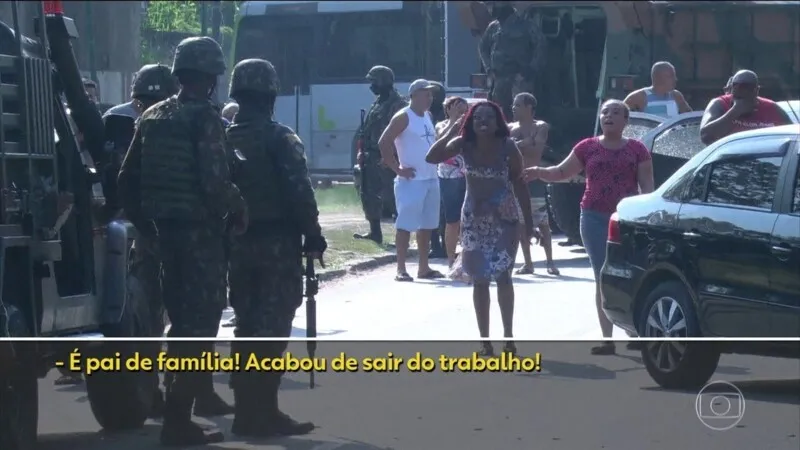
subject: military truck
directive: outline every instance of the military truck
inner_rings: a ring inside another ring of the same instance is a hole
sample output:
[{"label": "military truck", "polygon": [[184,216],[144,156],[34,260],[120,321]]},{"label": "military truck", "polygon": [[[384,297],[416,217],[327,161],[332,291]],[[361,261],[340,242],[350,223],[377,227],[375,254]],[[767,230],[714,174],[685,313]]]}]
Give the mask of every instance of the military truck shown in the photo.
[{"label": "military truck", "polygon": [[[74,22],[64,15],[59,2],[41,2],[36,40],[20,35],[19,6],[16,0],[13,4],[13,26],[0,22],[0,249],[0,447],[4,450],[33,450],[37,439],[38,383],[59,361],[68,361],[72,351],[97,357],[120,355],[121,359],[143,348],[143,344],[129,341],[88,340],[101,337],[126,338],[148,336],[146,303],[137,292],[135,279],[127,277],[133,231],[129,222],[108,219],[104,211],[99,172],[103,159],[103,125],[98,110],[85,95],[70,40],[78,37]],[[117,373],[96,373],[84,377],[92,412],[102,427],[111,431],[141,427],[149,414],[155,387],[152,374],[124,371]],[[83,133],[86,152],[79,147],[75,132]],[[67,115],[64,98],[71,111],[71,120]]]},{"label": "military truck", "polygon": [[[551,159],[561,161],[579,140],[597,134],[599,105],[608,98],[622,99],[630,92],[650,84],[650,68],[655,61],[664,60],[672,62],[677,69],[678,87],[695,110],[703,110],[709,100],[721,94],[728,79],[736,70],[747,68],[755,71],[760,75],[763,96],[776,100],[797,99],[800,88],[800,1],[765,2],[757,1],[611,1],[513,1],[517,9],[538,17],[538,21],[547,40],[547,61],[534,93],[539,100],[538,115],[552,125],[549,142]],[[570,183],[551,184],[551,201],[559,227],[574,241],[579,241],[579,202],[584,190],[583,178],[578,177]],[[492,20],[485,2],[459,2],[461,20],[478,36]],[[636,123],[641,128],[653,128],[661,122],[643,118]],[[659,172],[659,154],[656,150],[654,160],[658,179],[663,181],[669,174]],[[645,130],[630,130],[638,136]]]}]

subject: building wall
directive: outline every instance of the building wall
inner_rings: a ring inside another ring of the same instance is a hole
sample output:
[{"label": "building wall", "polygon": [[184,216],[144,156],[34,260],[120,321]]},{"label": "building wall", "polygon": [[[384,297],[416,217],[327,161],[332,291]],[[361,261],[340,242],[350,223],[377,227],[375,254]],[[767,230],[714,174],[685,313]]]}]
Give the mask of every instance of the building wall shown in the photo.
[{"label": "building wall", "polygon": [[[140,66],[141,21],[144,2],[107,1],[101,2],[79,1],[64,1],[65,16],[73,18],[80,37],[72,44],[80,68],[84,76],[91,78],[93,68],[99,85],[102,103],[121,103],[128,98],[132,76]],[[18,2],[21,29],[24,35],[34,37],[33,20],[38,17],[39,1]],[[0,20],[13,27],[12,2],[0,1]]]}]

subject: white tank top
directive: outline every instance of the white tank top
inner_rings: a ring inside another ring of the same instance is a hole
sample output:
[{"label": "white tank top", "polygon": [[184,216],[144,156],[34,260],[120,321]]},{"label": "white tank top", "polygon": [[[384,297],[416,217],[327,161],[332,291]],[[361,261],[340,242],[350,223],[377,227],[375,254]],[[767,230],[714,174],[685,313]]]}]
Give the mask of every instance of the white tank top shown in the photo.
[{"label": "white tank top", "polygon": [[416,171],[414,180],[428,180],[437,178],[437,165],[426,163],[425,158],[428,151],[435,141],[435,131],[429,111],[422,117],[418,115],[407,106],[401,110],[408,116],[408,127],[395,139],[394,143],[397,150],[400,167],[413,167]]}]

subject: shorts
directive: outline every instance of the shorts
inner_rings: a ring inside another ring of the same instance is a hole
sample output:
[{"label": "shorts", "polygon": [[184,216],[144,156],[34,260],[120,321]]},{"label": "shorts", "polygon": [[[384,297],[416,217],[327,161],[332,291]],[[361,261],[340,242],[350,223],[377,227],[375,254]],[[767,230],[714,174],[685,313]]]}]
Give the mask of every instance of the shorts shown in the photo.
[{"label": "shorts", "polygon": [[395,225],[398,230],[413,232],[420,230],[433,230],[439,227],[441,197],[438,178],[422,180],[408,179],[397,177],[394,181],[394,190],[397,213]]},{"label": "shorts", "polygon": [[[530,198],[530,206],[532,214],[532,223],[534,227],[549,225],[548,203],[547,203],[546,199],[538,198]],[[518,202],[518,211],[521,218],[523,217],[523,212],[521,206]],[[524,224],[524,221],[520,222]]]},{"label": "shorts", "polygon": [[466,193],[466,177],[461,177],[457,178],[439,178],[441,199],[445,223],[449,224],[460,222],[462,209]]}]

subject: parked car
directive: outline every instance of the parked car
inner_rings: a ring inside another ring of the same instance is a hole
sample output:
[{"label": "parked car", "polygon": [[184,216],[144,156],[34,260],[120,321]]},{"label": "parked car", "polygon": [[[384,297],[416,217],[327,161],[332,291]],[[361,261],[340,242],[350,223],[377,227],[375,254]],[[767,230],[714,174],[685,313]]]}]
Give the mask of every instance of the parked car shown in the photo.
[{"label": "parked car", "polygon": [[[795,124],[738,133],[714,143],[693,156],[652,193],[631,197],[621,201],[609,224],[607,258],[601,274],[601,288],[604,295],[604,311],[615,325],[644,337],[769,337],[800,338],[800,125]],[[721,353],[740,353],[794,357],[800,357],[800,342],[670,342],[648,342],[642,351],[643,361],[652,378],[664,388],[694,388],[703,386],[715,371]],[[685,138],[694,143],[689,130],[694,119],[687,116],[677,121],[665,122],[648,133],[649,147],[657,152],[660,144],[687,131]],[[676,158],[694,152],[696,148],[679,145],[674,150]]]}]

